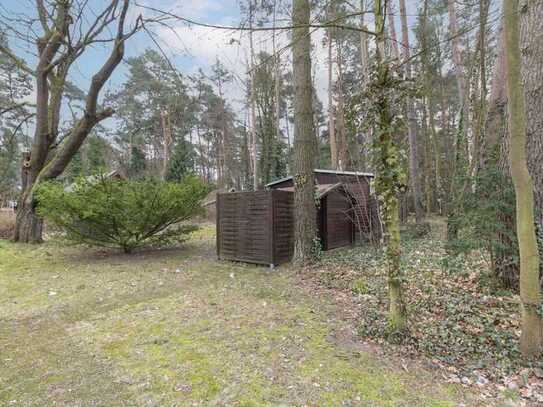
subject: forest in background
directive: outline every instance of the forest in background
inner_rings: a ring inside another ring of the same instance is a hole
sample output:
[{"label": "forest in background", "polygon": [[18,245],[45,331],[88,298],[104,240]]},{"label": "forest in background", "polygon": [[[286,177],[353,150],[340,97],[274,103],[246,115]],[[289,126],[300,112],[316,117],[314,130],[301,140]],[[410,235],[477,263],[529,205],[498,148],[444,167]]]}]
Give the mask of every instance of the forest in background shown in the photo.
[{"label": "forest in background", "polygon": [[[148,8],[152,15],[125,26],[129,2],[112,1],[94,25],[67,17],[71,2],[56,2],[51,15],[42,14],[44,35],[35,39],[39,55],[35,70],[14,52],[13,42],[27,40],[22,29],[37,22],[1,12],[0,27],[1,196],[4,201],[19,200],[17,240],[30,241],[41,239],[41,224],[35,217],[33,187],[44,180],[57,179],[73,182],[77,177],[115,170],[134,180],[151,177],[180,182],[187,174],[196,174],[219,190],[258,190],[269,182],[289,174],[295,174],[297,211],[295,259],[310,257],[314,226],[312,167],[376,172],[375,190],[381,202],[389,263],[390,324],[401,332],[406,326],[402,285],[400,225],[412,216],[422,234],[428,217],[438,214],[447,220],[447,253],[468,253],[477,249],[489,255],[492,274],[501,287],[521,292],[526,332],[531,331],[533,343],[525,343],[528,355],[541,345],[538,245],[543,247],[543,177],[541,173],[543,82],[543,5],[537,1],[487,0],[460,2],[452,0],[391,1],[363,0],[358,4],[337,0],[321,2],[248,1],[239,5],[244,22],[239,27],[215,26],[209,28],[242,32],[250,38],[245,76],[241,77],[218,58],[213,65],[187,74],[175,66],[159,43],[137,56],[124,58],[124,50],[137,32],[146,32],[150,24],[196,24],[171,11]],[[103,29],[117,20],[117,34],[106,40],[114,44],[109,58],[92,79],[88,92],[70,81],[72,62],[99,40]],[[311,57],[326,51],[327,94],[324,99],[317,90]],[[126,81],[114,89],[102,90],[119,64],[126,66]],[[253,33],[263,29],[272,35],[272,49],[264,51],[254,45]],[[242,108],[236,107],[226,91],[234,80],[244,96]],[[276,45],[275,32],[292,31],[288,48]],[[78,41],[70,35],[73,26],[89,32]],[[323,41],[310,42],[310,32],[324,30]],[[15,28],[10,24],[16,20],[22,25]]]}]

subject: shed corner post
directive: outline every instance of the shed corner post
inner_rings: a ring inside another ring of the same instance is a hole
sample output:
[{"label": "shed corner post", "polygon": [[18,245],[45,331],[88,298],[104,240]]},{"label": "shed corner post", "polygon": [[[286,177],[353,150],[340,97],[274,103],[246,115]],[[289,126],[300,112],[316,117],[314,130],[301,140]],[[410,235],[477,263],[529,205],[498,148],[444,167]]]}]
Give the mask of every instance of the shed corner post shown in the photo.
[{"label": "shed corner post", "polygon": [[275,216],[274,193],[275,189],[269,189],[269,206],[268,210],[269,216],[269,225],[268,223],[269,231],[269,258],[270,270],[273,270],[274,266],[276,262],[275,255]]}]

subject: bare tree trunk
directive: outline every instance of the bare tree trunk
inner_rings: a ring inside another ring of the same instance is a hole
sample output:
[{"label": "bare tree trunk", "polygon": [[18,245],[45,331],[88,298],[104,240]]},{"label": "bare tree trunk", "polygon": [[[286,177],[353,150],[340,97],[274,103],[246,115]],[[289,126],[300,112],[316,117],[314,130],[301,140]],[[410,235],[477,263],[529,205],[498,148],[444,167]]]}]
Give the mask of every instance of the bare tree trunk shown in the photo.
[{"label": "bare tree trunk", "polygon": [[310,55],[311,47],[310,34],[308,25],[310,18],[310,7],[309,0],[293,0],[292,24],[298,27],[293,30],[293,67],[295,94],[294,99],[295,112],[294,117],[295,130],[294,139],[294,150],[295,158],[294,162],[295,236],[294,261],[300,264],[306,263],[312,260],[314,256],[314,247],[316,235],[316,211],[314,191],[314,168],[316,144],[313,120],[311,69],[311,59]]},{"label": "bare tree trunk", "polygon": [[250,26],[249,36],[250,46],[250,61],[251,59],[250,68],[250,79],[251,83],[250,98],[251,122],[251,145],[253,169],[253,188],[256,192],[259,188],[258,159],[257,158],[257,145],[256,122],[256,97],[255,74],[255,65],[254,46],[252,26],[253,24],[253,15],[254,11],[253,0],[250,0],[249,9],[250,16],[249,20]]},{"label": "bare tree trunk", "polygon": [[[410,96],[407,100],[406,107],[408,123],[409,155],[409,164],[411,187],[414,201],[415,215],[417,224],[421,223],[424,217],[424,213],[421,203],[421,190],[418,163],[418,142],[417,125],[413,100]],[[405,66],[406,78],[410,81],[412,76],[409,36],[409,31],[407,21],[407,16],[405,0],[399,0],[400,8],[402,32],[402,47]]]},{"label": "bare tree trunk", "polygon": [[[330,27],[327,31],[328,51],[328,111],[329,123],[328,123],[331,160],[331,165],[332,169],[338,169],[338,151],[335,130],[335,113],[334,108],[333,85],[333,47],[332,30]],[[329,12],[329,19],[331,19],[331,12]]]},{"label": "bare tree trunk", "polygon": [[167,110],[161,112],[161,116],[163,135],[164,142],[163,149],[163,160],[162,175],[162,179],[165,180],[167,175],[168,165],[170,159],[172,139],[170,118]]},{"label": "bare tree trunk", "polygon": [[338,144],[338,159],[337,168],[340,170],[345,170],[348,166],[348,147],[346,129],[343,87],[343,70],[342,57],[343,59],[341,44],[338,43],[337,48],[337,64],[338,70],[337,87],[338,91],[337,98],[338,101],[337,106],[337,116]]},{"label": "bare tree trunk", "polygon": [[541,231],[543,227],[543,137],[543,22],[543,3],[539,0],[523,0],[521,4],[520,19],[520,37],[522,53],[522,69],[526,106],[527,143],[528,165],[534,184],[534,200],[536,220]]},{"label": "bare tree trunk", "polygon": [[507,84],[509,133],[510,137],[509,156],[511,172],[515,189],[516,201],[517,232],[520,256],[520,292],[522,308],[522,332],[520,342],[521,351],[525,357],[535,357],[541,354],[543,339],[542,322],[539,312],[541,305],[541,297],[539,281],[539,255],[534,224],[534,204],[533,183],[527,166],[526,147],[526,112],[521,71],[520,32],[518,10],[518,0],[504,0],[504,17],[505,43],[507,66]]},{"label": "bare tree trunk", "polygon": [[275,30],[276,24],[276,0],[274,0],[273,9],[273,39],[272,37],[273,45],[275,81],[274,85],[275,97],[274,112],[275,124],[276,140],[279,141],[281,135],[280,124],[280,82],[281,78],[280,71],[280,67],[281,59],[279,54],[276,49],[276,34]]},{"label": "bare tree trunk", "polygon": [[[455,0],[448,0],[448,9],[450,29],[450,33],[452,48],[452,56],[459,96],[462,112],[462,118],[464,138],[467,142],[467,136],[469,129],[469,104],[467,86],[460,50],[460,39],[458,31],[458,27],[456,11]],[[468,153],[467,148],[466,149],[465,153]]]},{"label": "bare tree trunk", "polygon": [[393,10],[394,8],[392,2],[387,2],[386,7],[387,7],[388,21],[388,26],[390,34],[390,39],[389,43],[392,49],[395,60],[396,58],[396,63],[399,63],[400,59],[400,53],[398,45],[398,41],[397,36]]},{"label": "bare tree trunk", "polygon": [[[362,70],[363,84],[367,83],[369,75],[369,56],[368,37],[366,32],[360,31],[360,50],[361,64]],[[365,30],[366,29],[365,20],[365,0],[360,0],[360,7],[361,11],[360,20],[360,29]]]},{"label": "bare tree trunk", "polygon": [[480,162],[481,146],[485,133],[485,124],[487,104],[487,83],[486,60],[486,31],[488,11],[490,4],[490,0],[481,0],[479,6],[479,26],[478,45],[480,57],[479,68],[480,87],[479,98],[474,115],[474,130],[473,141],[474,145],[473,150],[472,175],[475,176],[478,171]]}]

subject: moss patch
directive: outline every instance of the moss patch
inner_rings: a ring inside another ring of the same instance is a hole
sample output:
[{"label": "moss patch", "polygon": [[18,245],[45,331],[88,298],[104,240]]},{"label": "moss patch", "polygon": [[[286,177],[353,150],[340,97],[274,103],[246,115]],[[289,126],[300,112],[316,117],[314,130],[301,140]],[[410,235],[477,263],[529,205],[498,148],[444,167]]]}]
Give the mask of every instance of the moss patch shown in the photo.
[{"label": "moss patch", "polygon": [[459,401],[471,403],[452,388],[435,383],[428,372],[406,372],[391,368],[376,356],[333,340],[334,333],[345,326],[327,298],[315,298],[298,287],[291,271],[285,267],[270,273],[266,268],[214,261],[212,229],[198,232],[182,249],[139,253],[133,256],[76,248],[69,248],[50,243],[39,246],[26,246],[2,242],[0,249],[0,405],[185,405],[369,405],[388,406],[455,405]]}]

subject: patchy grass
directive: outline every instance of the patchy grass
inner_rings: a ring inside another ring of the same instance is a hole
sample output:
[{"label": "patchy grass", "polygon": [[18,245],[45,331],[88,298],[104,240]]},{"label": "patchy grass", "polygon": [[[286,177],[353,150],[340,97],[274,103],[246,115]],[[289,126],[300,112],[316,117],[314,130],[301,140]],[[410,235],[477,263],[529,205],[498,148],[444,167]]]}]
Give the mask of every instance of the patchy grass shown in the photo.
[{"label": "patchy grass", "polygon": [[430,372],[416,367],[402,368],[393,360],[379,356],[344,333],[353,331],[346,321],[340,317],[334,301],[326,295],[317,297],[298,285],[298,276],[286,267],[273,272],[261,267],[215,261],[213,227],[196,232],[190,241],[181,249],[141,252],[131,256],[96,250],[64,247],[52,242],[39,246],[29,246],[0,241],[0,405],[40,406],[47,405],[153,406],[160,405],[298,405],[429,406],[480,405],[454,385],[439,384]]},{"label": "patchy grass", "polygon": [[[487,261],[481,253],[473,253],[468,256],[449,256],[445,250],[442,230],[443,224],[438,220],[432,219],[433,234],[423,239],[403,239],[402,266],[405,273],[405,295],[409,316],[409,334],[397,350],[417,357],[422,354],[429,358],[434,365],[442,367],[440,374],[450,382],[476,386],[488,395],[500,393],[506,398],[522,395],[527,400],[543,402],[543,382],[540,378],[543,374],[540,363],[526,364],[521,360],[518,344],[520,333],[520,314],[518,296],[506,291],[496,289],[491,279]],[[386,260],[382,250],[367,247],[336,251],[323,258],[318,268],[311,270],[319,285],[350,295],[349,307],[362,310],[353,317],[358,323],[360,336],[386,346],[387,296]]]}]

